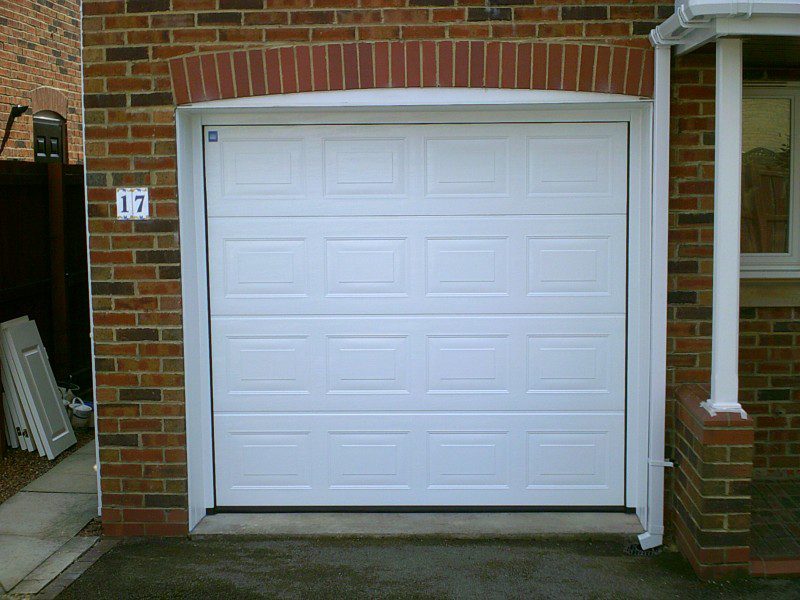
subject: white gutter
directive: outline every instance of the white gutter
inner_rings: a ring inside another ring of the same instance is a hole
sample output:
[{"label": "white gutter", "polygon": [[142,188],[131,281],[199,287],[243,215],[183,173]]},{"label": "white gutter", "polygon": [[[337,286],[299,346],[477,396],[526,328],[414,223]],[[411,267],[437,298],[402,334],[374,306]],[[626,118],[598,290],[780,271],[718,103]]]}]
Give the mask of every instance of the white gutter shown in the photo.
[{"label": "white gutter", "polygon": [[[650,36],[651,43],[655,46],[677,46],[679,53],[686,52],[720,35],[750,34],[769,35],[800,35],[800,0],[750,0],[739,2],[728,0],[687,0],[676,6],[675,13],[651,31]],[[751,20],[759,17],[773,19],[767,28],[752,27]]]}]

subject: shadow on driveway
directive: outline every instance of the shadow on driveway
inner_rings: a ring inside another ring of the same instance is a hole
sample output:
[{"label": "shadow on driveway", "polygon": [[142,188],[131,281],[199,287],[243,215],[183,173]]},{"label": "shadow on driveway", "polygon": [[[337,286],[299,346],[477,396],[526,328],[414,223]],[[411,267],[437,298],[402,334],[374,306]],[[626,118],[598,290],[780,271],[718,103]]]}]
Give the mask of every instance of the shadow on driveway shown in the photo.
[{"label": "shadow on driveway", "polygon": [[403,599],[551,598],[562,600],[569,598],[681,599],[706,598],[800,598],[800,580],[741,579],[722,583],[704,583],[697,580],[687,563],[677,553],[665,552],[657,557],[631,557],[623,555],[624,541],[502,540],[370,539],[270,539],[247,537],[210,537],[190,539],[139,540],[122,543],[113,548],[58,598],[92,599],[99,598],[256,598],[351,599],[370,598]]}]

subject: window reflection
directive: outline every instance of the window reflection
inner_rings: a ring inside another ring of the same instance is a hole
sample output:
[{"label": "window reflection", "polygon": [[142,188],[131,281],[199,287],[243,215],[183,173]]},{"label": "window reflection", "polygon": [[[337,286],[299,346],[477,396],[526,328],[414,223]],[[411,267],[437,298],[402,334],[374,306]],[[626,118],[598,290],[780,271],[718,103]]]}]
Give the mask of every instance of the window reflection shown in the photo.
[{"label": "window reflection", "polygon": [[751,98],[743,100],[743,159],[742,206],[742,253],[789,253],[790,163],[791,113],[791,98]]}]

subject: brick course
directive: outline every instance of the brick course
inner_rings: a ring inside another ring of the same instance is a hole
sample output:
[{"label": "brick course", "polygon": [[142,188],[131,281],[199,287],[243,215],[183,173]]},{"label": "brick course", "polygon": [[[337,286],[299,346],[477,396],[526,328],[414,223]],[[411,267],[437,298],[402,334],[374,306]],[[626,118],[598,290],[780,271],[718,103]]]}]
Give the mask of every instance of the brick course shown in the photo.
[{"label": "brick course", "polygon": [[[10,104],[37,105],[31,98],[33,91],[41,87],[53,87],[62,91],[67,99],[66,113],[68,142],[68,158],[70,163],[80,163],[83,159],[81,123],[81,95],[80,0],[55,0],[48,2],[29,0],[16,0],[0,3],[0,128],[4,129]],[[33,161],[32,142],[33,138],[32,119],[31,115],[24,115],[16,120],[6,147],[0,158]]]},{"label": "brick course", "polygon": [[[296,92],[407,87],[459,87],[539,89],[652,96],[653,51],[633,48],[586,44],[462,41],[391,42],[330,44],[289,46],[246,51],[231,51],[176,58],[169,61],[175,104]],[[166,94],[148,94],[162,99]],[[132,104],[136,105],[137,95],[132,95]]]}]

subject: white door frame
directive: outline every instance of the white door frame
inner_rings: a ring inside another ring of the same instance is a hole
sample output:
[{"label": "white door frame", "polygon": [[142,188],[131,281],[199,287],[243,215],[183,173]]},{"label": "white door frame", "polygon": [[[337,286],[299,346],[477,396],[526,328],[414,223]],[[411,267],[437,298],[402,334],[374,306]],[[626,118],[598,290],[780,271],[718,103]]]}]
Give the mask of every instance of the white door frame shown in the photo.
[{"label": "white door frame", "polygon": [[[651,411],[663,410],[664,394],[651,394],[651,363],[651,333],[653,306],[661,306],[651,294],[652,254],[652,231],[661,232],[660,222],[667,215],[652,214],[652,101],[643,98],[584,93],[522,90],[418,89],[320,92],[209,102],[177,108],[176,115],[184,342],[189,518],[190,530],[215,506],[213,473],[211,388],[206,224],[202,129],[204,125],[412,123],[442,123],[442,112],[448,113],[446,122],[461,123],[508,121],[559,122],[613,121],[629,123],[628,304],[626,442],[626,506],[634,510],[646,529],[649,511],[663,511],[663,497],[648,504],[648,488],[658,482],[648,481],[648,469]],[[656,324],[666,330],[665,315],[656,315]],[[664,478],[661,469],[649,472],[651,477]],[[660,424],[662,440],[664,423]]]}]

